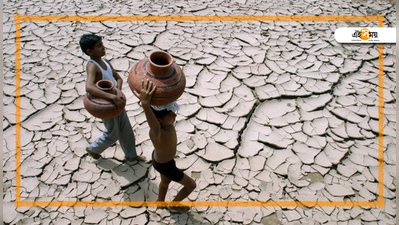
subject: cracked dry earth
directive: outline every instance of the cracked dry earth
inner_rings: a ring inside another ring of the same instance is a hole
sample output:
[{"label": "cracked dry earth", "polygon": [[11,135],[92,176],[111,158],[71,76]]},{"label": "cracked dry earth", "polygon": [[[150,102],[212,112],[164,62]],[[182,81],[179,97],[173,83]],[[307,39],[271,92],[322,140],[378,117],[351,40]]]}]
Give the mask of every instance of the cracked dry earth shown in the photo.
[{"label": "cracked dry earth", "polygon": [[[77,42],[82,35],[91,31],[103,36],[107,52],[106,56],[124,79],[123,93],[128,96],[126,109],[134,130],[138,153],[150,159],[153,148],[148,136],[148,126],[142,109],[127,85],[127,76],[132,66],[155,50],[164,50],[171,54],[187,76],[186,91],[178,101],[181,107],[176,124],[178,139],[177,165],[197,181],[197,189],[188,197],[189,201],[275,202],[292,201],[349,202],[376,201],[383,197],[384,207],[357,206],[353,207],[289,206],[245,207],[193,207],[189,214],[174,214],[165,209],[153,207],[15,207],[16,195],[16,75],[15,45],[16,27],[13,19],[15,14],[28,15],[198,15],[384,15],[384,27],[396,27],[396,6],[394,1],[290,1],[286,0],[262,1],[256,0],[208,1],[58,1],[37,0],[33,1],[3,1],[3,223],[8,224],[281,224],[396,224],[396,45],[383,44],[383,196],[379,195],[378,137],[379,127],[378,106],[379,96],[379,50],[377,44],[339,44],[333,39],[336,28],[352,26],[377,27],[378,22],[340,21],[313,22],[309,21],[219,21],[197,22],[190,21],[70,22],[21,22],[21,133],[21,174],[20,195],[21,201],[156,201],[160,176],[149,163],[126,164],[122,162],[124,155],[118,143],[105,151],[103,160],[93,160],[85,152],[85,148],[101,134],[104,128],[101,121],[88,114],[83,105],[85,90],[85,66],[89,57],[82,54]],[[180,186],[174,183],[170,188],[167,201],[176,194]]]}]

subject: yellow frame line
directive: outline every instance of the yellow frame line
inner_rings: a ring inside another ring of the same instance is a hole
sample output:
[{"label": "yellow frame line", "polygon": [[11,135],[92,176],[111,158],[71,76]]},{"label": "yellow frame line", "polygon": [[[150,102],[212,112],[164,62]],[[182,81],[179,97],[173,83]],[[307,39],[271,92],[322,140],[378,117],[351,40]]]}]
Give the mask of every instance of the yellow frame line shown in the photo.
[{"label": "yellow frame line", "polygon": [[21,164],[20,160],[21,156],[21,144],[20,140],[21,132],[21,123],[20,119],[21,111],[21,99],[20,95],[21,91],[20,77],[21,73],[20,68],[21,68],[20,59],[21,48],[20,41],[21,34],[20,33],[20,21],[15,21],[16,23],[16,78],[16,98],[15,102],[16,108],[15,118],[16,122],[16,173],[16,204],[21,201],[20,198],[20,189],[21,177],[20,168]]},{"label": "yellow frame line", "polygon": [[[280,15],[266,16],[201,16],[98,16],[66,16],[23,16],[16,14],[14,18],[15,21],[59,21],[85,21],[89,22],[96,21],[381,21],[381,16],[284,16]],[[382,15],[382,20],[384,19]]]},{"label": "yellow frame line", "polygon": [[297,201],[269,201],[265,202],[247,201],[199,201],[173,202],[165,201],[167,202],[149,201],[34,201],[36,202],[28,201],[21,201],[18,207],[66,207],[64,206],[73,207],[86,207],[90,206],[99,207],[110,207],[114,206],[123,207],[156,207],[177,206],[206,207],[377,207],[380,202],[356,201],[358,202],[342,201],[335,201],[331,202],[325,201],[305,201],[301,202]]},{"label": "yellow frame line", "polygon": [[[372,16],[23,16],[17,14],[13,17],[16,25],[16,91],[16,111],[15,115],[16,125],[16,193],[15,207],[26,207],[35,206],[44,207],[48,206],[59,207],[63,206],[76,207],[83,207],[92,206],[99,207],[122,206],[140,207],[147,206],[161,206],[174,205],[179,204],[172,202],[142,201],[97,201],[93,202],[83,201],[21,201],[21,173],[20,169],[21,165],[21,143],[20,139],[21,131],[21,123],[20,119],[21,111],[21,96],[20,92],[21,66],[20,62],[21,58],[21,45],[20,41],[21,37],[20,22],[45,21],[53,21],[57,22],[64,21],[80,21],[84,22],[95,21],[196,21],[322,21],[326,22],[331,21],[379,21],[379,27],[383,27],[384,15]],[[334,201],[330,202],[324,201],[308,201],[304,202],[296,201],[270,201],[266,202],[246,201],[205,201],[183,202],[181,204],[192,206],[203,207],[207,206],[212,207],[273,207],[277,206],[286,207],[299,206],[318,207],[378,207],[382,208],[386,205],[383,196],[383,182],[384,178],[383,165],[383,155],[384,151],[383,146],[383,119],[384,107],[383,90],[384,84],[383,73],[383,44],[379,44],[379,91],[378,103],[379,131],[378,139],[379,153],[379,178],[378,201],[371,202],[365,201],[349,202],[351,201]]]}]

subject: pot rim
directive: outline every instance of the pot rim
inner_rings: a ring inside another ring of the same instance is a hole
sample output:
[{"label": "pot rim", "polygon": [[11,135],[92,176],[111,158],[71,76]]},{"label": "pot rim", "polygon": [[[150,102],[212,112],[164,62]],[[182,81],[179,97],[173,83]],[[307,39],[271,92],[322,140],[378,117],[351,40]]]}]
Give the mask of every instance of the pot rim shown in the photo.
[{"label": "pot rim", "polygon": [[[174,62],[174,58],[168,53],[164,51],[158,50],[157,51],[153,51],[149,56],[148,59],[150,64],[158,67],[165,68],[170,67]],[[169,62],[168,64],[164,65],[157,64],[152,61],[151,58],[155,56],[156,55],[159,54],[161,57],[162,55],[168,57],[167,61]]]},{"label": "pot rim", "polygon": [[[101,80],[99,80],[96,84],[97,87],[102,90],[107,92],[108,91],[112,91],[114,87],[114,85],[112,81],[103,79]],[[110,87],[102,87],[102,85],[106,85]]]}]

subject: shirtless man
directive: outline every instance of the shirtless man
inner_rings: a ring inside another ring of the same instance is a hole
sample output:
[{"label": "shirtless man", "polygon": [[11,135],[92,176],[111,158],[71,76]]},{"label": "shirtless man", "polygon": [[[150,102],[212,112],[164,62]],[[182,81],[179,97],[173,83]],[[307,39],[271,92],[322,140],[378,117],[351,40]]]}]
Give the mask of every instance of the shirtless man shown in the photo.
[{"label": "shirtless man", "polygon": [[[161,181],[159,187],[158,201],[165,201],[165,197],[170,183],[172,180],[181,184],[184,186],[178,193],[173,200],[175,202],[180,202],[190,194],[196,187],[195,181],[177,168],[174,158],[176,153],[177,145],[177,140],[176,131],[174,125],[176,114],[172,111],[165,110],[159,111],[154,110],[150,105],[151,98],[156,89],[156,88],[151,81],[147,80],[141,82],[140,99],[150,128],[149,135],[155,149],[152,154],[152,163],[154,167],[161,175]],[[190,208],[181,206],[175,207],[169,206],[168,208],[173,212],[186,213],[188,212]]]}]

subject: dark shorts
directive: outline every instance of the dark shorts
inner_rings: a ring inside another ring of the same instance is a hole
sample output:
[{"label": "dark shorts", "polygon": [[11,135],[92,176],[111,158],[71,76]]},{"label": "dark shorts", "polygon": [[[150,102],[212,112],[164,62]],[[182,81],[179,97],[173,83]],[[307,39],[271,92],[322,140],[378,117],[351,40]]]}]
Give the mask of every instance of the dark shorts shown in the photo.
[{"label": "dark shorts", "polygon": [[154,156],[154,151],[152,154],[152,164],[155,169],[156,170],[161,174],[175,182],[179,182],[183,179],[184,175],[184,173],[176,167],[176,164],[174,159],[166,163],[159,163],[155,161]]}]

